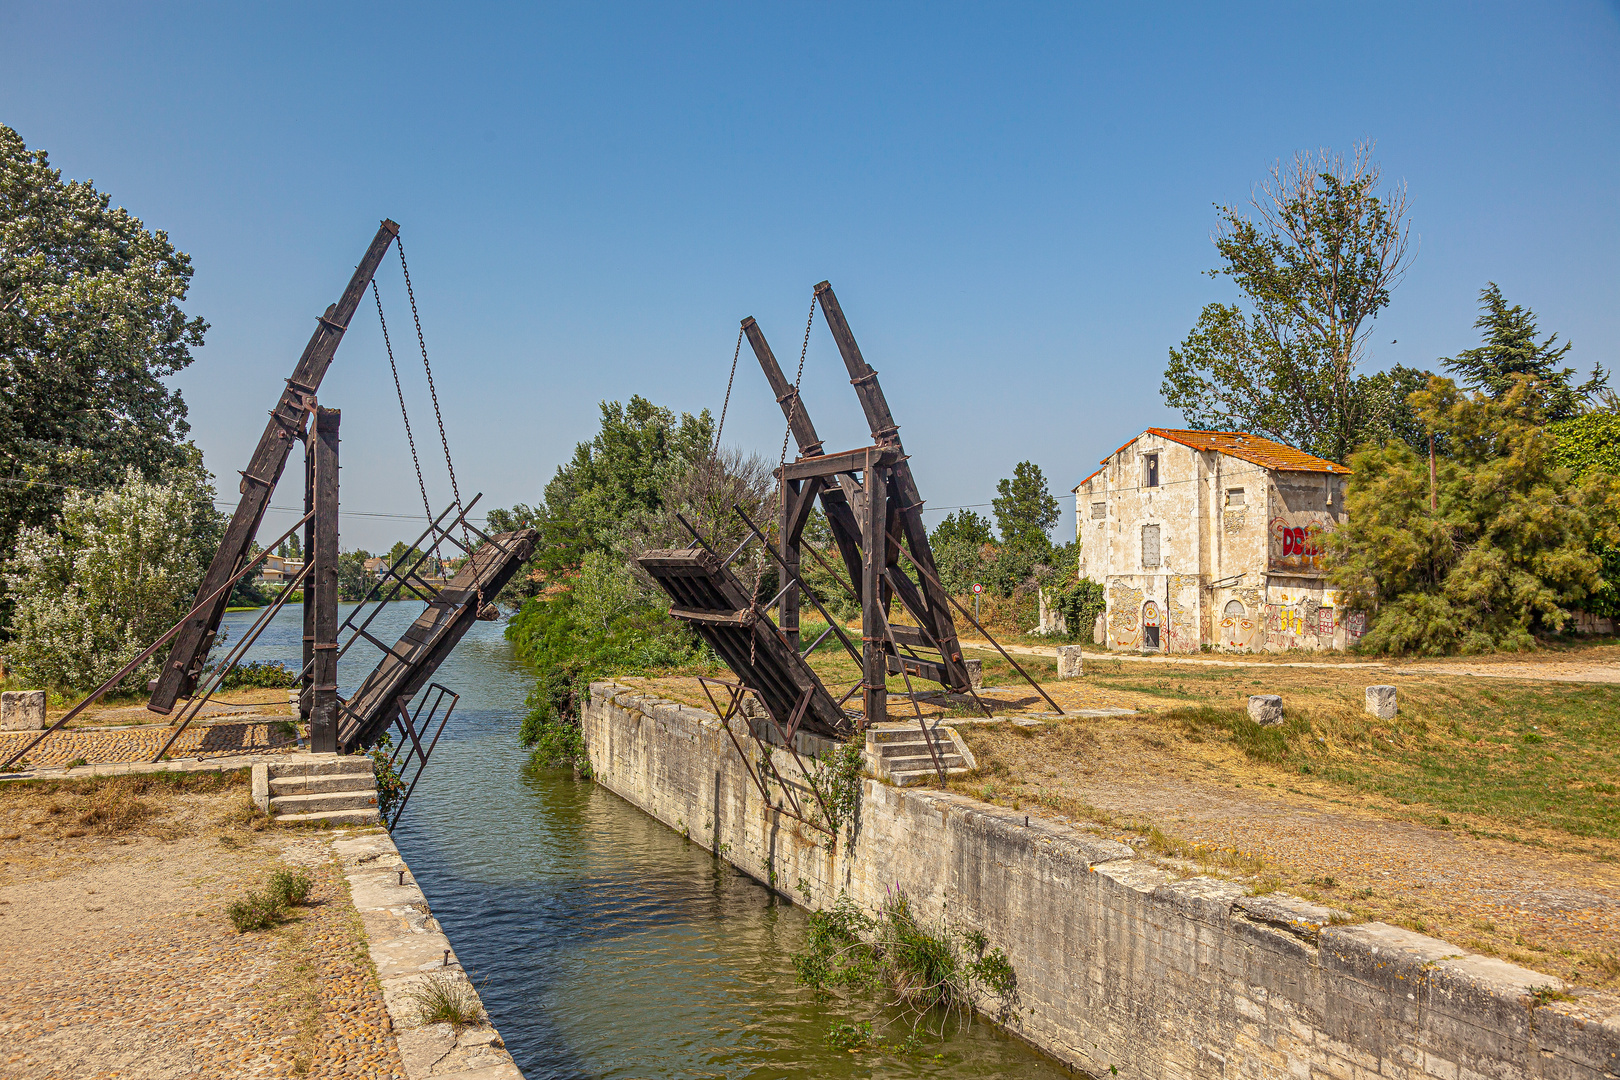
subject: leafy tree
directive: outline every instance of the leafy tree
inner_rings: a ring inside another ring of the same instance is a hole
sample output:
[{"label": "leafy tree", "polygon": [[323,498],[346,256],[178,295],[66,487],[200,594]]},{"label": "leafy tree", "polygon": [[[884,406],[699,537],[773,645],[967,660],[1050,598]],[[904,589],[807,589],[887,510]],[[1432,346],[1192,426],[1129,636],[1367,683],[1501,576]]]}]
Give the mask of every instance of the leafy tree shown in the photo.
[{"label": "leafy tree", "polygon": [[188,430],[181,394],[160,381],[192,363],[191,348],[201,346],[207,323],[180,310],[193,272],[189,257],[175,249],[164,231],[153,232],[88,182],[63,181],[43,151],[30,151],[15,131],[0,124],[0,554],[11,550],[20,528],[51,526],[73,489],[97,490],[124,483],[129,467],[155,483],[167,468],[186,465],[193,452],[183,440]]},{"label": "leafy tree", "polygon": [[1003,547],[1044,555],[1051,547],[1048,531],[1059,519],[1058,503],[1049,490],[1047,482],[1040,468],[1026,460],[1016,465],[1013,478],[999,480],[997,488],[998,494],[992,504]]},{"label": "leafy tree", "polygon": [[361,601],[377,583],[376,575],[366,570],[364,563],[373,557],[369,552],[363,549],[340,553],[337,564],[339,599],[351,601]]},{"label": "leafy tree", "polygon": [[1229,277],[1244,296],[1241,304],[1209,303],[1180,349],[1172,349],[1161,390],[1167,404],[1180,410],[1193,427],[1253,431],[1333,460],[1343,460],[1355,446],[1377,432],[1377,387],[1356,374],[1377,314],[1388,304],[1406,264],[1409,226],[1404,186],[1379,194],[1380,169],[1371,159],[1371,144],[1358,144],[1350,161],[1323,151],[1313,156],[1299,153],[1287,167],[1278,162],[1250,200],[1255,217],[1233,205],[1217,207],[1221,225],[1214,239],[1223,264],[1208,274]]},{"label": "leafy tree", "polygon": [[[1366,377],[1362,382],[1364,407],[1366,411],[1361,436],[1381,444],[1392,438],[1399,438],[1412,448],[1426,453],[1429,433],[1411,403],[1411,395],[1427,387],[1432,372],[1396,364],[1385,371]],[[1436,439],[1436,452],[1445,453],[1444,440]]]},{"label": "leafy tree", "polygon": [[1481,313],[1474,326],[1484,331],[1483,345],[1441,361],[1446,370],[1454,374],[1462,384],[1500,401],[1515,385],[1520,375],[1534,380],[1527,403],[1546,421],[1566,420],[1583,412],[1587,401],[1608,390],[1608,375],[1596,364],[1587,383],[1574,385],[1575,369],[1559,366],[1572,347],[1570,341],[1557,346],[1557,333],[1538,343],[1535,313],[1519,305],[1508,306],[1498,285],[1492,281],[1480,294]]},{"label": "leafy tree", "polygon": [[[1595,411],[1549,425],[1548,431],[1556,441],[1555,457],[1558,463],[1580,477],[1597,472],[1620,478],[1620,415],[1612,411]],[[1600,537],[1594,540],[1593,551],[1600,561],[1603,585],[1592,592],[1581,606],[1583,610],[1600,617],[1620,617],[1620,546]]]},{"label": "leafy tree", "polygon": [[276,553],[280,558],[300,560],[303,558],[300,539],[295,532],[285,540],[278,548]]},{"label": "leafy tree", "polygon": [[[15,638],[5,651],[7,665],[29,684],[58,689],[90,689],[108,678],[185,614],[223,533],[223,516],[213,508],[214,489],[207,474],[196,461],[169,469],[157,483],[147,481],[134,466],[126,466],[122,484],[99,494],[69,493],[64,501],[57,531],[32,525],[19,532],[13,557],[0,568],[0,579],[16,598],[14,616]],[[139,686],[155,674],[162,652],[127,677],[125,686]]]},{"label": "leafy tree", "polygon": [[936,550],[957,541],[976,546],[994,542],[990,522],[973,510],[964,508],[951,513],[939,523],[929,535],[930,548]]},{"label": "leafy tree", "polygon": [[1594,539],[1615,543],[1616,484],[1609,475],[1595,472],[1579,479],[1558,464],[1554,439],[1541,424],[1536,380],[1521,374],[1499,401],[1484,394],[1466,395],[1450,380],[1436,377],[1412,401],[1424,423],[1446,437],[1452,453],[1438,464],[1439,510],[1431,512],[1427,461],[1401,440],[1364,448],[1354,456],[1346,508],[1349,521],[1330,537],[1330,580],[1346,608],[1373,616],[1362,648],[1380,652],[1437,654],[1529,647],[1534,632],[1561,629],[1570,612],[1602,585],[1599,560],[1592,550]]}]

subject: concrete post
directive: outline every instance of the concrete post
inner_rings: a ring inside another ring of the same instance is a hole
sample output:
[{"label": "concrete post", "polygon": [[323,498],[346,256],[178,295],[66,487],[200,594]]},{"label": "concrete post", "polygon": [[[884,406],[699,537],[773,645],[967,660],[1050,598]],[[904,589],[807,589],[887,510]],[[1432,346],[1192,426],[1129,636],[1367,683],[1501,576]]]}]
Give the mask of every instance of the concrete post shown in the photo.
[{"label": "concrete post", "polygon": [[1365,711],[1379,719],[1388,720],[1394,719],[1397,713],[1397,689],[1391,685],[1376,685],[1367,687],[1365,691]]},{"label": "concrete post", "polygon": [[1261,726],[1275,726],[1283,723],[1283,703],[1281,697],[1276,695],[1251,695],[1248,699],[1248,713],[1251,719]]},{"label": "concrete post", "polygon": [[19,730],[32,731],[43,730],[47,727],[46,718],[46,691],[42,690],[8,691],[0,693],[0,730]]},{"label": "concrete post", "polygon": [[1082,676],[1082,648],[1078,645],[1063,645],[1057,647],[1057,678],[1062,679],[1078,678]]}]

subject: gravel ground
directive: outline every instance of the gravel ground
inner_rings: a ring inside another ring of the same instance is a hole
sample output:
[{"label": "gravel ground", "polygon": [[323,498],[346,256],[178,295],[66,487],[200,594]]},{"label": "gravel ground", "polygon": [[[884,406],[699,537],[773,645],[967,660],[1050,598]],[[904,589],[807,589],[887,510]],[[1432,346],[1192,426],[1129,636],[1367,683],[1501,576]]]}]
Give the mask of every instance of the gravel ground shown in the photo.
[{"label": "gravel ground", "polygon": [[[0,966],[0,1073],[15,1078],[322,1077],[404,1077],[404,1073],[354,908],[324,833],[250,828],[245,781],[207,793],[149,789],[123,825],[94,822],[86,794],[44,795],[38,786],[0,788],[0,825],[7,841],[0,857],[0,938],[7,942],[6,963]],[[292,909],[284,924],[270,930],[238,935],[225,916],[225,905],[262,885],[270,869],[282,864],[302,866],[314,884],[308,903]]]},{"label": "gravel ground", "polygon": [[1524,832],[1518,843],[1500,836],[1500,828],[1459,820],[1452,827],[1434,827],[1400,819],[1409,809],[1301,777],[1278,788],[1276,772],[1250,766],[1238,754],[1203,745],[1191,756],[1165,744],[1169,737],[1126,719],[1065,722],[1041,738],[1007,731],[1004,726],[968,725],[960,728],[982,765],[998,763],[1005,768],[952,785],[977,797],[1098,826],[1100,832],[1141,846],[1150,825],[1176,840],[1209,848],[1220,872],[1249,877],[1263,889],[1278,888],[1376,919],[1392,922],[1580,984],[1620,991],[1620,846],[1608,841]]}]

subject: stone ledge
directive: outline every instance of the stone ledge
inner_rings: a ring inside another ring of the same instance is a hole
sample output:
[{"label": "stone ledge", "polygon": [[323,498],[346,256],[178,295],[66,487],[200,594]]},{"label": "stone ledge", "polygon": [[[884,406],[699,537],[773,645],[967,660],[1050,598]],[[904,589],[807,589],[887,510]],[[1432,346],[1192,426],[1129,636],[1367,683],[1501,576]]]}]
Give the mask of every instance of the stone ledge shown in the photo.
[{"label": "stone ledge", "polygon": [[365,927],[369,949],[408,1078],[451,1077],[455,1080],[524,1080],[493,1024],[485,1023],[456,1033],[446,1024],[421,1025],[410,994],[432,975],[445,974],[463,983],[476,996],[476,992],[397,848],[387,834],[380,831],[336,840],[332,845],[349,883],[353,902]]}]

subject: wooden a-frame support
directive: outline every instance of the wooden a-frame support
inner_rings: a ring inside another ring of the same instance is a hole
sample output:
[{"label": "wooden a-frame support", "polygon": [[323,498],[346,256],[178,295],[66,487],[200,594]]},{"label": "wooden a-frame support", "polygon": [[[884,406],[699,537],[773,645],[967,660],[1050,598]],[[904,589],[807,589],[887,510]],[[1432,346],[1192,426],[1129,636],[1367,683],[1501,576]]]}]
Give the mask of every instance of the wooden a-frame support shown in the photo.
[{"label": "wooden a-frame support", "polygon": [[[862,611],[863,704],[867,723],[886,716],[887,674],[918,675],[960,694],[971,690],[947,597],[941,586],[921,514],[923,504],[875,370],[865,362],[829,282],[817,284],[814,294],[841,354],[867,420],[874,446],[827,455],[794,385],[787,380],[755,319],[745,318],[741,325],[791,428],[800,455],[777,473],[781,487],[778,552],[789,581],[777,603],[779,626],[796,649],[799,645],[800,592],[795,580],[801,569],[802,534],[812,509],[819,501]],[[889,623],[888,614],[896,598],[915,621],[916,628]],[[923,581],[919,587],[900,568],[902,540]],[[939,654],[937,662],[915,654],[920,648]]]}]

